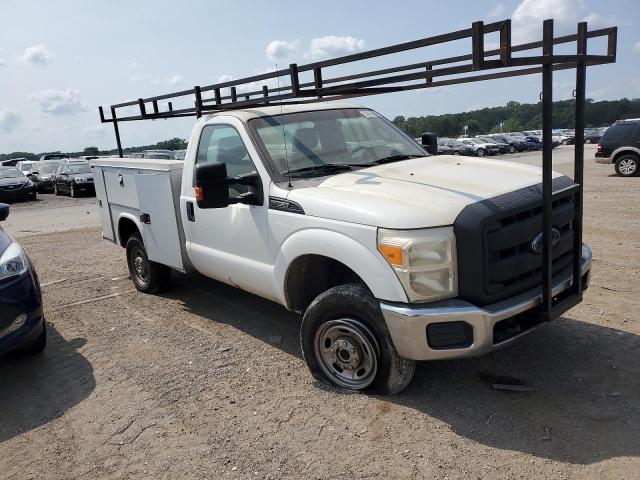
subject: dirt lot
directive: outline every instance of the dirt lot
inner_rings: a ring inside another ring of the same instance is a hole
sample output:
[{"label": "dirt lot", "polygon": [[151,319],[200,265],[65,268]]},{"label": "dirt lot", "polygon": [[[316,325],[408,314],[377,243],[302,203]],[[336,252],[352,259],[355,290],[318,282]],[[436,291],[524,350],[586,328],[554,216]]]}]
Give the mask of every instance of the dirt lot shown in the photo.
[{"label": "dirt lot", "polygon": [[[135,292],[127,276],[123,250],[102,240],[92,199],[57,199],[47,194],[40,203],[15,205],[7,227],[25,246],[36,265],[43,285],[50,342],[44,356],[0,360],[0,478],[393,478],[640,478],[640,178],[624,179],[613,175],[613,169],[587,161],[585,236],[595,252],[592,281],[583,304],[509,348],[482,358],[419,364],[414,382],[400,396],[385,398],[327,390],[312,382],[298,347],[299,318],[276,305],[197,275],[177,277],[174,290],[163,296],[146,296]],[[493,390],[490,384],[507,376],[537,388],[534,393],[510,393]],[[570,172],[571,146],[556,150],[558,170]],[[520,155],[522,161],[537,162],[540,154]],[[75,223],[86,228],[55,232]]]}]

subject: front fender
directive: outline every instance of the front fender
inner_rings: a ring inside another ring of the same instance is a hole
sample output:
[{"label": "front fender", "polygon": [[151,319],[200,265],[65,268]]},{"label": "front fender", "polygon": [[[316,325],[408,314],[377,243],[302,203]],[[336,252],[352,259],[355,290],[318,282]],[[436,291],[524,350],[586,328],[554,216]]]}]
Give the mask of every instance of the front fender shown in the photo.
[{"label": "front fender", "polygon": [[286,277],[289,267],[296,258],[305,255],[318,255],[330,258],[340,262],[355,272],[365,283],[376,298],[394,302],[407,302],[408,300],[403,288],[395,273],[376,248],[375,233],[372,241],[372,245],[368,247],[353,238],[341,233],[329,230],[312,228],[295,232],[286,239],[281,246],[274,265],[274,273],[275,289],[280,303],[287,306],[285,288]]}]

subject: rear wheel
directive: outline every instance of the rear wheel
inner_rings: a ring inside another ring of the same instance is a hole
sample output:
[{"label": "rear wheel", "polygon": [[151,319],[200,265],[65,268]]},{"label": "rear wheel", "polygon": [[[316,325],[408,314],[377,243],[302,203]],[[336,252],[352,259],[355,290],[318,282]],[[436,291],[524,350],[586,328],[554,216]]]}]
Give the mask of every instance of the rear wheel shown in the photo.
[{"label": "rear wheel", "polygon": [[357,284],[347,284],[334,287],[319,295],[312,303],[304,314],[301,331],[301,344],[304,357],[310,371],[317,380],[323,383],[351,390],[366,390],[377,394],[392,395],[400,392],[410,383],[415,370],[415,361],[406,359],[399,356],[393,344],[380,310],[379,303],[364,286]]},{"label": "rear wheel", "polygon": [[629,177],[637,175],[640,173],[640,163],[639,159],[636,155],[630,154],[626,154],[621,156],[616,160],[615,165],[615,170],[618,175],[625,177]]},{"label": "rear wheel", "polygon": [[511,145],[509,147],[509,153],[513,153],[512,154],[516,152],[516,150],[515,146]]},{"label": "rear wheel", "polygon": [[586,138],[588,139],[585,139],[584,143],[587,144],[591,144],[592,142],[590,138]]},{"label": "rear wheel", "polygon": [[158,293],[167,289],[171,280],[171,269],[164,265],[149,260],[146,251],[143,241],[139,234],[135,233],[128,239],[126,247],[127,262],[131,278],[137,290],[144,293],[153,294]]},{"label": "rear wheel", "polygon": [[486,153],[486,152],[483,148],[479,148],[478,150],[477,148],[476,155],[479,157],[483,157]]}]

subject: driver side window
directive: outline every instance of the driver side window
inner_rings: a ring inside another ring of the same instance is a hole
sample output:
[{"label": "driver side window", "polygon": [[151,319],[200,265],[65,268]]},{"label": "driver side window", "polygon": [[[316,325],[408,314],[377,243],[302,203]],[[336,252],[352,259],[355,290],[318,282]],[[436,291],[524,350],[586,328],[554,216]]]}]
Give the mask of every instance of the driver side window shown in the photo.
[{"label": "driver side window", "polygon": [[[208,125],[203,128],[196,157],[196,164],[209,162],[226,163],[227,177],[234,177],[245,174],[256,173],[256,169],[242,140],[237,130],[229,125]],[[238,195],[247,191],[248,187],[239,185],[235,185],[229,188],[232,195]]]}]

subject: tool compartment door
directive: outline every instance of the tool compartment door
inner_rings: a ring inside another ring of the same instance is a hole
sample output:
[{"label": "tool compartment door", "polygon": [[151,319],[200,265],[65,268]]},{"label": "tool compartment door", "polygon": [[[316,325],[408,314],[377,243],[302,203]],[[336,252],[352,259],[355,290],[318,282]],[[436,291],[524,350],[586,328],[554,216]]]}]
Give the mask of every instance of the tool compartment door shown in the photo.
[{"label": "tool compartment door", "polygon": [[103,238],[107,239],[115,243],[115,237],[109,202],[106,191],[104,172],[102,168],[96,167],[98,168],[94,168],[94,183],[102,228]]},{"label": "tool compartment door", "polygon": [[178,226],[172,193],[170,178],[168,174],[142,174],[134,176],[139,203],[140,221],[143,239],[148,257],[152,261],[178,269],[183,271],[182,248],[179,236]]}]

